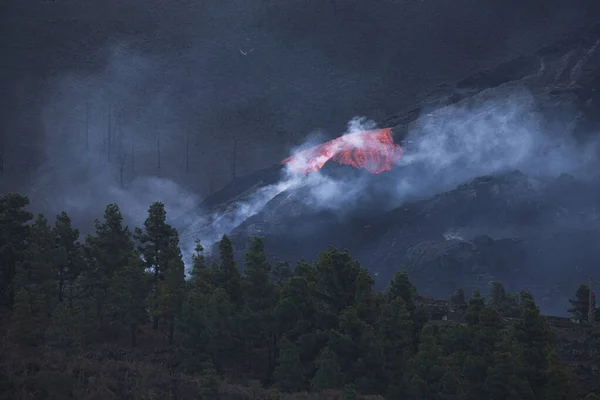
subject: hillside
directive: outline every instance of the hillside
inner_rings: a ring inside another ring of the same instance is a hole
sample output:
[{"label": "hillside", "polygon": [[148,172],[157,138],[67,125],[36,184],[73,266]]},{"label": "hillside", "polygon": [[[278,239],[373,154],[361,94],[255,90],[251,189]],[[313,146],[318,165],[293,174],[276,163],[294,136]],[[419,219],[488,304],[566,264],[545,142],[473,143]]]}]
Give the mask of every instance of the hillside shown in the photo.
[{"label": "hillside", "polygon": [[181,234],[185,242],[200,238],[211,246],[223,233],[230,234],[241,255],[250,236],[262,236],[275,258],[289,260],[314,259],[318,250],[328,245],[349,249],[374,275],[381,288],[398,269],[405,269],[425,294],[446,297],[456,286],[487,292],[488,283],[497,278],[512,288],[529,288],[540,300],[543,311],[560,314],[567,297],[581,279],[600,278],[594,266],[600,260],[596,208],[600,194],[597,143],[600,102],[596,88],[600,80],[600,25],[596,25],[579,31],[528,56],[521,57],[452,84],[443,85],[422,96],[413,107],[379,124],[391,128],[406,152],[395,169],[374,175],[329,163],[316,177],[292,178],[280,165],[234,180],[221,191],[206,199],[200,210],[210,218],[199,220]]},{"label": "hillside", "polygon": [[[64,212],[51,224],[42,214],[34,218],[26,210],[28,198],[14,194],[0,196],[1,275],[0,288],[0,399],[221,399],[244,400],[273,399],[410,399],[590,399],[597,386],[597,360],[593,352],[597,332],[593,326],[564,319],[543,317],[530,292],[509,293],[500,282],[493,282],[487,299],[476,290],[470,297],[460,288],[444,301],[422,296],[404,271],[395,274],[384,291],[375,291],[373,277],[349,253],[330,248],[320,253],[314,263],[300,262],[292,269],[287,263],[269,263],[268,250],[260,238],[252,239],[241,274],[234,258],[235,250],[227,235],[219,241],[219,262],[208,265],[201,246],[197,246],[190,278],[186,280],[177,231],[169,225],[163,203],[151,203],[143,227],[132,230],[125,226],[118,205],[108,205],[94,232],[79,243],[78,232]],[[570,297],[571,313],[582,321],[588,316],[589,288],[583,285]]]}]

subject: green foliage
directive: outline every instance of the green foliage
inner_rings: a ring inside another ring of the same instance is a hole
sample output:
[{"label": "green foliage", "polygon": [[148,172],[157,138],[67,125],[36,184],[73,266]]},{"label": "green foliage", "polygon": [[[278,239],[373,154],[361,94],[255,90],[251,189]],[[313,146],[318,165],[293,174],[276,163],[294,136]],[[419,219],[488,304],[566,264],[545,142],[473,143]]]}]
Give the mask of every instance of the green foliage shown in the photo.
[{"label": "green foliage", "polygon": [[147,303],[148,289],[149,291],[148,277],[144,270],[145,264],[136,256],[132,256],[129,262],[120,270],[115,273],[109,291],[109,301],[107,307],[113,321],[117,321],[130,330],[131,340],[131,345],[136,347],[137,334],[138,328],[148,320]]},{"label": "green foliage", "polygon": [[221,261],[215,272],[215,286],[225,290],[229,297],[230,302],[238,307],[241,307],[243,301],[242,284],[242,278],[234,257],[233,246],[231,241],[227,236],[223,236],[219,244],[219,248]]},{"label": "green foliage", "polygon": [[[509,294],[499,282],[494,282],[487,300],[476,290],[469,300],[461,289],[451,296],[447,315],[466,315],[455,321],[428,321],[440,305],[420,296],[405,271],[396,273],[385,293],[373,291],[373,278],[348,252],[329,248],[313,263],[301,260],[292,272],[287,262],[271,263],[261,239],[253,238],[245,257],[245,274],[239,271],[232,242],[226,235],[219,243],[220,262],[209,266],[198,241],[187,281],[177,232],[168,222],[163,203],[152,203],[143,227],[134,231],[138,249],[116,204],[107,206],[103,221],[96,221],[96,231],[81,244],[66,212],[58,215],[53,228],[41,214],[28,226],[31,215],[24,210],[28,199],[14,195],[0,196],[0,277],[0,304],[12,313],[5,324],[8,339],[2,345],[4,364],[0,370],[0,398],[188,398],[213,399],[233,397],[275,398],[288,396],[278,393],[308,390],[345,399],[378,398],[398,399],[473,400],[486,399],[563,400],[581,398],[573,371],[558,359],[553,334],[530,293]],[[571,302],[571,313],[586,318],[590,289],[582,285]],[[278,389],[267,392],[259,386],[240,390],[233,383],[223,382],[223,374],[236,379],[259,379],[263,385]]]},{"label": "green foliage", "polygon": [[279,343],[280,354],[277,362],[277,366],[274,371],[273,374],[274,381],[276,386],[285,392],[292,392],[301,390],[304,385],[304,376],[303,365],[300,359],[299,351],[296,345],[284,336]]},{"label": "green foliage", "polygon": [[466,296],[463,289],[459,288],[451,295],[450,300],[451,304],[458,306],[465,306],[467,305],[467,301]]},{"label": "green foliage", "polygon": [[77,335],[75,319],[72,310],[62,303],[59,303],[53,311],[49,326],[46,331],[45,340],[47,345],[64,351],[73,351],[77,343]]},{"label": "green foliage", "polygon": [[219,391],[219,383],[218,379],[217,374],[210,360],[206,365],[200,377],[199,383],[198,400],[219,400],[221,397]]},{"label": "green foliage", "polygon": [[81,246],[79,242],[79,230],[72,227],[70,218],[64,211],[57,216],[53,230],[55,245],[56,267],[58,278],[58,301],[63,302],[66,296],[70,308],[73,308],[75,283],[80,274],[83,270],[84,264]]},{"label": "green foliage", "polygon": [[21,344],[34,344],[39,340],[35,335],[36,330],[35,321],[31,309],[29,294],[25,288],[21,288],[16,294],[14,301],[14,311],[12,316],[14,329],[14,337],[15,341]]},{"label": "green foliage", "polygon": [[114,276],[118,272],[128,264],[134,251],[134,247],[129,228],[123,225],[123,217],[117,205],[112,203],[106,207],[103,222],[96,220],[96,234],[87,236],[84,248],[85,255],[88,265],[84,279],[85,283],[84,287],[95,301],[96,315],[99,321],[103,322],[108,295],[108,291]]},{"label": "green foliage", "polygon": [[327,346],[321,353],[316,363],[317,367],[316,372],[310,383],[312,391],[321,391],[327,389],[333,389],[343,387],[345,382],[345,377],[341,370],[335,355]]},{"label": "green foliage", "polygon": [[26,224],[32,219],[33,215],[24,209],[29,203],[29,198],[15,193],[9,193],[0,197],[0,305],[4,305],[12,308],[16,291],[15,288],[15,278],[18,263],[22,262],[25,257],[24,253],[26,249],[29,236],[29,226]]}]

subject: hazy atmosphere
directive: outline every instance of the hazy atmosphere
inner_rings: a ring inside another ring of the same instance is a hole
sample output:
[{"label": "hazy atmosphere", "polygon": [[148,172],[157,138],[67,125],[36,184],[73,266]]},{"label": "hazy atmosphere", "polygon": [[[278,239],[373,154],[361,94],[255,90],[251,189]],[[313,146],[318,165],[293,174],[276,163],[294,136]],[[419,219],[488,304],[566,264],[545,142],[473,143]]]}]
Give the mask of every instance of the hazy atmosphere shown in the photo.
[{"label": "hazy atmosphere", "polygon": [[600,309],[597,302],[600,272],[600,0],[234,0],[230,1],[176,0],[14,0],[0,6],[0,200],[0,400],[90,399],[255,400],[600,400]]},{"label": "hazy atmosphere", "polygon": [[200,199],[229,181],[235,171],[236,176],[278,162],[309,135],[319,132],[326,138],[340,135],[351,118],[361,116],[377,122],[411,104],[420,93],[441,82],[455,80],[541,46],[594,19],[598,7],[595,1],[556,2],[536,1],[384,1],[374,7],[367,1],[294,1],[278,3],[239,1],[215,2],[59,1],[17,2],[2,8],[4,104],[0,124],[4,152],[1,188],[36,194],[32,204],[37,208],[77,213],[98,212],[107,202],[118,201],[130,215],[138,202],[143,216],[147,203],[160,196],[174,213],[176,207],[191,208]]}]

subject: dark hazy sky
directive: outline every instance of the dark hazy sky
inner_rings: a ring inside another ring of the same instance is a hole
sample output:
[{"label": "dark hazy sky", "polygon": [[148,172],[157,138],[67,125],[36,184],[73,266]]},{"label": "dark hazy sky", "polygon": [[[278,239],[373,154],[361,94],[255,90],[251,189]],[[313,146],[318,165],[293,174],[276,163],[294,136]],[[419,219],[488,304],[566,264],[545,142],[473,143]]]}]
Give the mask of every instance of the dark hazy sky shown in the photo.
[{"label": "dark hazy sky", "polygon": [[[454,80],[546,44],[581,25],[599,19],[599,0],[338,0],[235,1],[165,0],[93,0],[15,1],[0,6],[2,108],[0,112],[0,125],[7,153],[2,187],[20,188],[35,183],[37,176],[61,163],[69,165],[72,154],[82,148],[69,145],[69,140],[52,131],[70,132],[81,129],[72,115],[81,115],[81,103],[90,97],[97,108],[108,95],[119,110],[123,126],[136,131],[134,139],[151,148],[160,129],[165,145],[161,174],[206,191],[211,179],[219,185],[227,180],[232,135],[239,137],[240,168],[258,169],[286,157],[288,149],[316,130],[322,129],[332,136],[341,133],[349,119],[359,114],[378,121],[405,107],[418,93],[444,81]],[[185,132],[192,136],[193,177],[185,176],[181,162]],[[155,162],[152,156],[141,154],[138,167],[150,174]],[[54,145],[58,137],[66,140],[59,157]],[[52,179],[66,179],[59,172]]]}]

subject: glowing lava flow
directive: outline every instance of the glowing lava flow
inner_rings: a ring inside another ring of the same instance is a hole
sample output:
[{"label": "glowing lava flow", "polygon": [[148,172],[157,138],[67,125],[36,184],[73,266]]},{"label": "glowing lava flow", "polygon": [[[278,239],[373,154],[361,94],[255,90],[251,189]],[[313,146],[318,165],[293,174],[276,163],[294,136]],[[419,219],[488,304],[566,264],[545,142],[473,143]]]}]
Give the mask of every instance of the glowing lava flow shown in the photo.
[{"label": "glowing lava flow", "polygon": [[350,165],[356,168],[363,169],[375,174],[390,170],[395,163],[403,154],[403,150],[399,145],[394,143],[390,128],[358,132],[345,135],[315,147],[301,151],[282,161],[282,164],[288,164],[294,172],[300,172],[309,173],[321,169],[328,161],[332,160],[344,165]]}]

